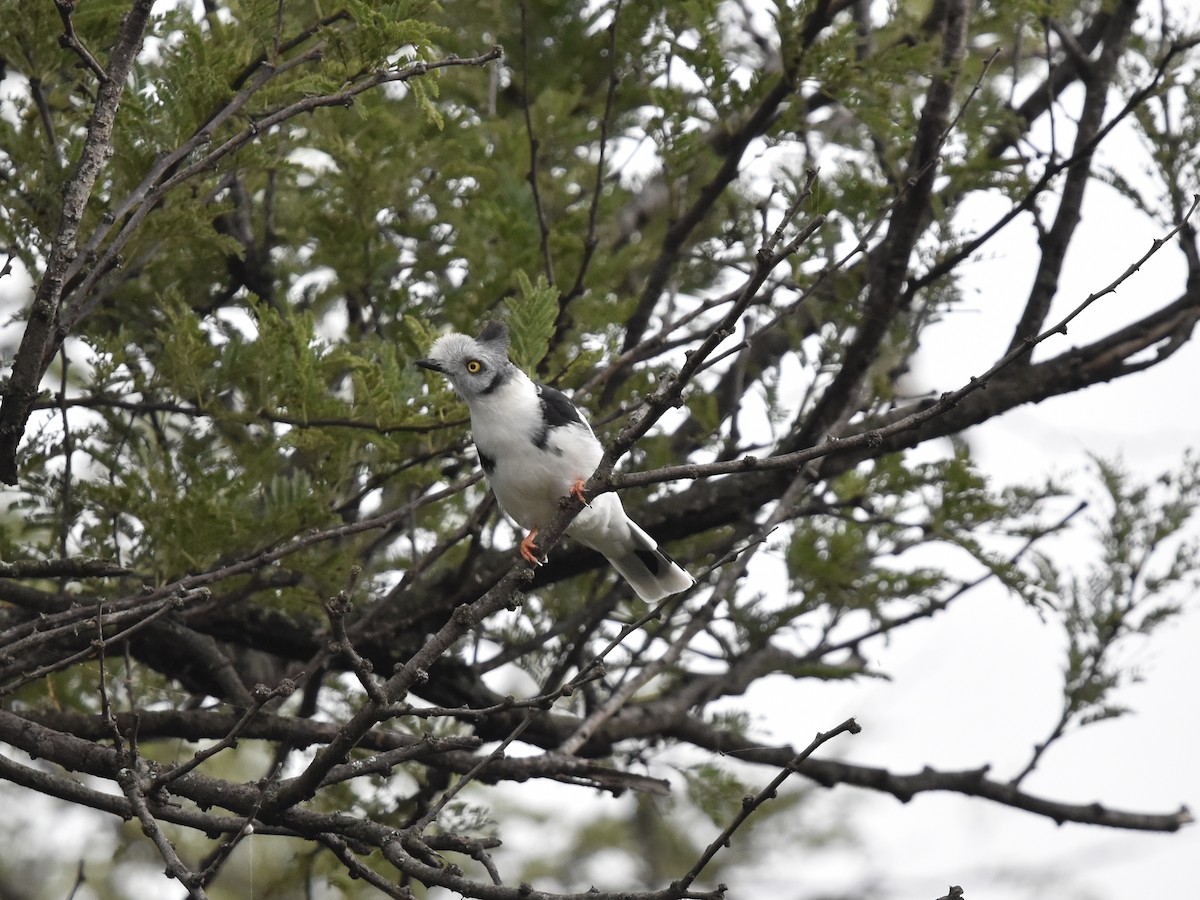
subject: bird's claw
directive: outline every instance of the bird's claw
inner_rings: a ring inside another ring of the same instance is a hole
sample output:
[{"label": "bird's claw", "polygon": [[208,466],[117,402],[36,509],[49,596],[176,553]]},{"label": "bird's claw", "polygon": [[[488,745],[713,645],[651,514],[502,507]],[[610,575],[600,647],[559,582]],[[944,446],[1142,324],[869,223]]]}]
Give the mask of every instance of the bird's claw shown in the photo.
[{"label": "bird's claw", "polygon": [[526,561],[535,566],[541,566],[545,561],[534,541],[538,532],[535,528],[523,538],[520,544],[520,554]]},{"label": "bird's claw", "polygon": [[572,486],[569,493],[585,507],[590,507],[585,491],[585,480],[579,478]]}]

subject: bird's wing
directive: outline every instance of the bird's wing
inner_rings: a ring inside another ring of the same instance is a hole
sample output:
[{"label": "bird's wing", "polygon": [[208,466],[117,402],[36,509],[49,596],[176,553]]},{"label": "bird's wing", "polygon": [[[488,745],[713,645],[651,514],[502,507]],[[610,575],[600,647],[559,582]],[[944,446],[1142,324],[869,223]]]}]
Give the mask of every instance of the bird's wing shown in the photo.
[{"label": "bird's wing", "polygon": [[534,444],[540,449],[545,447],[549,429],[579,424],[589,431],[591,430],[581,412],[563,392],[540,383],[536,387],[541,409],[543,422],[541,432],[534,436]]}]

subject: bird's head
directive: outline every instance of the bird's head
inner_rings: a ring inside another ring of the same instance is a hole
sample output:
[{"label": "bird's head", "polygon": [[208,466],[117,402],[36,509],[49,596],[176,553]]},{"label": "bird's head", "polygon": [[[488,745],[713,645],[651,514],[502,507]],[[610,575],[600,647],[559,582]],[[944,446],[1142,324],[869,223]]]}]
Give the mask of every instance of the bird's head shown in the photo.
[{"label": "bird's head", "polygon": [[431,347],[427,358],[417,360],[416,365],[446,375],[457,393],[467,402],[493,390],[511,374],[512,365],[508,358],[509,338],[507,327],[500,321],[487,324],[475,339],[460,333],[447,334],[437,339]]}]

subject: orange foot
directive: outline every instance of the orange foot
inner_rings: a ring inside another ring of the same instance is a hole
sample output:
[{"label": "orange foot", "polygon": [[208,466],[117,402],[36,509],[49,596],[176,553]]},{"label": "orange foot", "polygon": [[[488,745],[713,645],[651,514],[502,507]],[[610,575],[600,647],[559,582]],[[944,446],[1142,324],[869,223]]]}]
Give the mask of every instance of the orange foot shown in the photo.
[{"label": "orange foot", "polygon": [[543,561],[540,556],[540,552],[534,542],[539,529],[533,529],[522,540],[520,546],[520,554],[525,560],[534,565],[540,565]]},{"label": "orange foot", "polygon": [[569,492],[571,495],[586,507],[590,506],[585,493],[585,486],[586,482],[583,478],[575,481]]}]

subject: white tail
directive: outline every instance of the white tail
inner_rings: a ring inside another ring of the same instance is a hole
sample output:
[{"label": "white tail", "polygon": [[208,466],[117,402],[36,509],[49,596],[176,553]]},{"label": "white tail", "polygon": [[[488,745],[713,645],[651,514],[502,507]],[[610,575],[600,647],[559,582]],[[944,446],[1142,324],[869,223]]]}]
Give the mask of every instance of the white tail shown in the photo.
[{"label": "white tail", "polygon": [[624,577],[643,600],[651,602],[684,590],[692,586],[694,578],[658,547],[654,540],[635,524],[630,522],[631,531],[639,546],[632,550],[619,556],[607,557],[615,569]]}]

